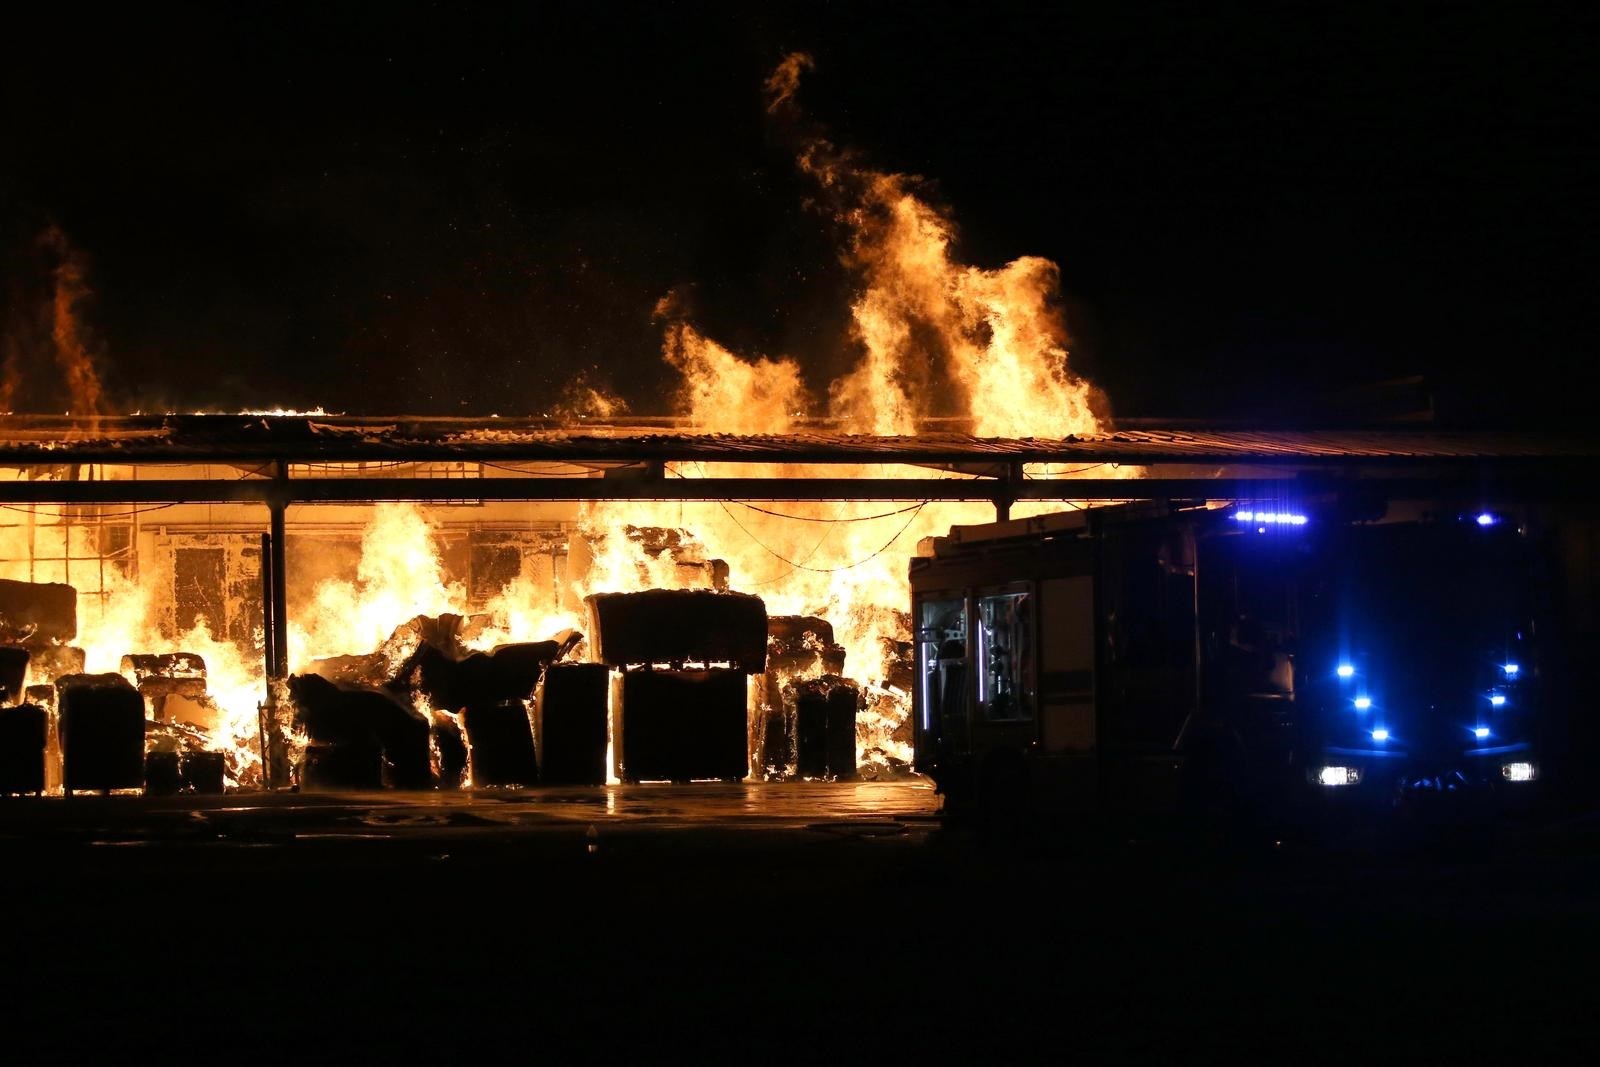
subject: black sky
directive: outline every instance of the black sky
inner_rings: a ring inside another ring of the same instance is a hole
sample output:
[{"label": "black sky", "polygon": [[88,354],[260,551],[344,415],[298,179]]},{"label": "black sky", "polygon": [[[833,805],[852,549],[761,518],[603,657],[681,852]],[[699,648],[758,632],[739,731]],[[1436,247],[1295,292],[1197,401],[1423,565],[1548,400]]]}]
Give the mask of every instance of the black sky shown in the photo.
[{"label": "black sky", "polygon": [[13,18],[4,43],[4,149],[0,151],[0,256],[9,316],[36,291],[37,233],[54,221],[89,258],[109,386],[127,407],[314,405],[351,412],[532,413],[548,409],[577,370],[620,391],[640,411],[664,411],[670,385],[651,308],[669,290],[687,291],[697,325],[739,351],[797,355],[820,385],[843,365],[849,279],[837,261],[838,231],[805,203],[809,190],[762,110],[761,80],[789,49],[817,59],[800,97],[809,114],[877,167],[925,175],[959,222],[962,255],[985,267],[1033,253],[1060,263],[1074,366],[1100,384],[1122,416],[1268,418],[1314,410],[1348,385],[1425,374],[1445,419],[1579,418],[1594,404],[1596,243],[1595,20],[1576,5],[974,5],[944,14],[925,4],[810,4],[787,9],[657,5],[320,5],[310,8],[148,5],[107,16],[74,12]]}]

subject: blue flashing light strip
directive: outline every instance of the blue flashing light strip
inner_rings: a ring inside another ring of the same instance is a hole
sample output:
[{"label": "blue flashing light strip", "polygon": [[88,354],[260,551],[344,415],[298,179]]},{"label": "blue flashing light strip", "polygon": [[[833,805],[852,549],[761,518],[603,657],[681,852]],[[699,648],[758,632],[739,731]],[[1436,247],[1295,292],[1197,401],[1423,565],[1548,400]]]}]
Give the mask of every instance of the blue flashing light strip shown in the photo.
[{"label": "blue flashing light strip", "polygon": [[1399,758],[1408,755],[1404,750],[1374,749],[1362,749],[1338,747],[1328,747],[1322,751],[1327,756],[1357,756],[1381,758]]},{"label": "blue flashing light strip", "polygon": [[1236,521],[1272,525],[1291,525],[1295,526],[1306,525],[1309,521],[1309,517],[1303,514],[1281,512],[1241,510],[1235,513],[1233,517]]},{"label": "blue flashing light strip", "polygon": [[1491,513],[1487,512],[1483,512],[1476,516],[1476,523],[1481,527],[1486,527],[1496,525],[1499,521],[1498,517]]},{"label": "blue flashing light strip", "polygon": [[1466,750],[1465,755],[1472,756],[1495,756],[1530,750],[1532,746],[1530,742],[1520,742],[1513,744],[1485,747]]}]

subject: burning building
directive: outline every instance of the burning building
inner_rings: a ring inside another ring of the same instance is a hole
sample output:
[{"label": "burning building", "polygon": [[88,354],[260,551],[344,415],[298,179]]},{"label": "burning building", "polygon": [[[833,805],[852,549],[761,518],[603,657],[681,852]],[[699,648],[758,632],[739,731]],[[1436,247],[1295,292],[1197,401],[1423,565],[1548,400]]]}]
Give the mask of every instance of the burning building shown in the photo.
[{"label": "burning building", "polygon": [[[907,563],[919,540],[958,524],[1113,499],[1257,500],[1303,492],[1335,460],[1395,493],[1423,474],[1431,496],[1461,475],[1481,494],[1487,470],[1515,471],[1519,444],[1429,433],[1263,435],[1136,430],[1053,439],[976,438],[944,426],[913,436],[857,436],[812,423],[782,435],[714,436],[663,421],[559,426],[536,420],[444,420],[245,415],[70,418],[8,416],[0,434],[0,626],[4,626],[5,758],[42,744],[41,779],[13,775],[7,789],[254,788],[285,784],[439,786],[535,783],[559,766],[554,780],[892,774],[906,767],[909,698]],[[1538,442],[1545,463],[1585,453],[1586,442]],[[671,720],[678,706],[706,711],[703,721]]]}]

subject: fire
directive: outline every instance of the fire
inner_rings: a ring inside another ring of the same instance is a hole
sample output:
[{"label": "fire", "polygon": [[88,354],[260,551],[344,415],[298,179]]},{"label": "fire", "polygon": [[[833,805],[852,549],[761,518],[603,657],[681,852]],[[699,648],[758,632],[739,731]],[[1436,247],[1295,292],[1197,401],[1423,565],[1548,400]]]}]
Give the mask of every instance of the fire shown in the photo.
[{"label": "fire", "polygon": [[36,245],[51,261],[48,292],[41,295],[37,307],[15,306],[4,336],[4,367],[0,377],[0,410],[11,411],[20,403],[35,403],[59,410],[62,404],[70,414],[97,415],[108,413],[105,392],[96,364],[94,336],[82,316],[91,295],[87,260],[58,226],[50,225],[40,235]]},{"label": "fire", "polygon": [[[861,282],[851,308],[858,364],[828,388],[825,415],[860,432],[884,435],[915,434],[929,416],[963,414],[977,435],[1061,438],[1099,429],[1092,386],[1070,372],[1058,297],[1059,272],[1050,260],[1025,256],[994,270],[961,263],[954,254],[955,230],[949,216],[917,193],[917,179],[864,167],[819,136],[810,136],[800,146],[797,165],[814,180],[848,235],[845,261]],[[903,729],[911,698],[890,684],[896,650],[907,642],[908,560],[918,540],[957,523],[980,523],[994,518],[987,505],[713,504],[670,505],[594,504],[585,510],[583,534],[605,546],[604,568],[586,581],[623,589],[680,584],[626,539],[607,536],[619,524],[650,522],[691,532],[708,555],[728,562],[730,587],[762,595],[770,614],[824,616],[846,650],[846,673],[867,684],[865,708],[858,717],[858,758],[867,762],[911,757]],[[740,357],[681,319],[669,297],[656,310],[667,321],[662,358],[682,375],[678,412],[691,427],[721,434],[780,434],[793,431],[796,418],[814,410],[799,367],[789,358]],[[814,64],[799,52],[786,58],[767,80],[768,112],[793,120],[801,75]],[[740,474],[773,477],[869,473],[773,465],[692,465],[670,471],[685,478]],[[871,473],[881,477],[912,476],[892,467]]]},{"label": "fire", "polygon": [[[414,649],[390,642],[397,627],[418,616],[473,616],[463,637],[470,648],[544,639],[587,627],[581,600],[587,593],[719,585],[762,596],[770,615],[821,616],[846,652],[844,673],[864,686],[857,726],[858,761],[868,765],[910,761],[907,720],[908,561],[918,541],[957,523],[984,523],[994,517],[989,504],[678,503],[585,504],[570,535],[564,585],[526,570],[479,604],[448,574],[440,555],[438,527],[424,508],[380,503],[370,513],[354,578],[328,578],[290,604],[289,661],[298,673],[320,658],[384,651],[395,668]],[[951,214],[926,196],[919,178],[873,169],[814,133],[797,146],[796,165],[818,186],[818,201],[843,231],[843,260],[858,284],[850,305],[854,367],[817,395],[808,389],[802,368],[791,358],[736,353],[697,329],[670,296],[655,308],[664,329],[662,357],[680,376],[676,413],[691,430],[724,434],[791,434],[801,418],[820,415],[857,433],[915,435],[931,417],[958,417],[978,436],[1063,438],[1100,429],[1098,396],[1070,370],[1056,264],[1030,255],[992,269],[961,262]],[[114,569],[88,582],[73,572],[80,599],[80,637],[91,671],[116,671],[124,653],[185,651],[205,658],[210,692],[221,710],[211,741],[231,752],[237,782],[259,781],[259,708],[266,695],[260,644],[248,649],[217,638],[204,618],[186,633],[162,635],[147,584]],[[105,402],[77,311],[87,292],[81,261],[60,238],[49,317],[51,345],[76,411],[101,412]],[[670,467],[669,477],[928,477],[926,471],[888,465],[875,469],[690,463]],[[811,58],[795,53],[767,81],[768,111],[780,121],[798,124],[797,94]],[[573,421],[622,414],[623,404],[581,375],[570,386],[559,413]],[[93,548],[85,543],[42,554],[36,544],[5,550],[4,559],[83,558]],[[2,400],[15,391],[16,360],[8,360]],[[29,581],[70,580],[29,565]],[[87,537],[87,531],[62,524],[61,538]]]}]

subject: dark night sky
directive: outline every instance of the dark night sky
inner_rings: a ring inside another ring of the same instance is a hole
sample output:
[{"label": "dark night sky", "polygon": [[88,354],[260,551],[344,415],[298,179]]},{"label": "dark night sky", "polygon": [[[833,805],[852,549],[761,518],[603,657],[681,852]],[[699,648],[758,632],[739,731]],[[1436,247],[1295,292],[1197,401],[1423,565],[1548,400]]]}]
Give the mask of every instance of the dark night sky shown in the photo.
[{"label": "dark night sky", "polygon": [[119,15],[8,16],[0,161],[0,260],[9,315],[38,288],[37,233],[53,220],[90,259],[108,383],[126,407],[321,405],[350,412],[531,413],[547,409],[575,370],[615,387],[641,411],[661,411],[670,385],[651,308],[669,289],[687,289],[697,325],[740,351],[798,355],[819,384],[840,367],[850,280],[837,262],[838,230],[804,203],[808,188],[762,110],[761,80],[788,49],[808,50],[817,63],[800,96],[809,114],[877,167],[926,175],[959,222],[963,256],[987,267],[1030,253],[1059,262],[1076,367],[1104,387],[1123,416],[1263,418],[1320,409],[1336,390],[1397,375],[1426,374],[1445,419],[1578,417],[1595,403],[1596,171],[1595,22],[1578,8],[1515,5],[976,5],[945,15],[924,4],[810,4],[779,12],[660,3],[649,5],[319,5],[314,9],[136,6]]}]

